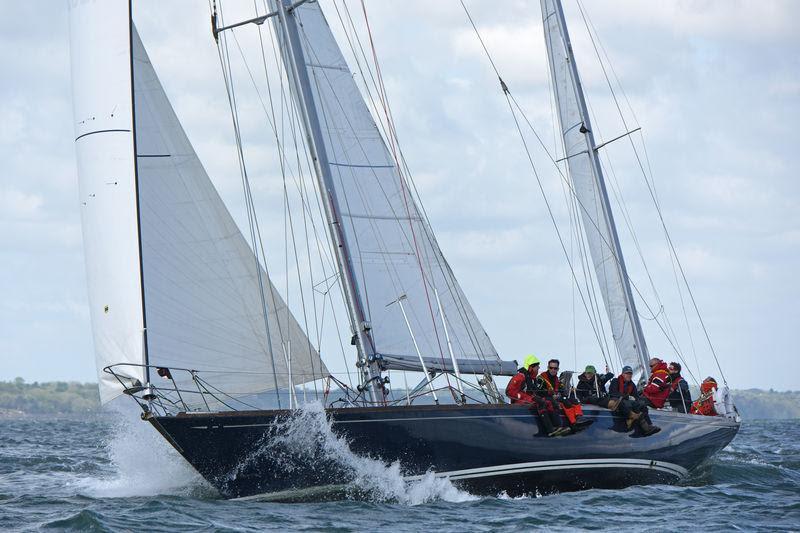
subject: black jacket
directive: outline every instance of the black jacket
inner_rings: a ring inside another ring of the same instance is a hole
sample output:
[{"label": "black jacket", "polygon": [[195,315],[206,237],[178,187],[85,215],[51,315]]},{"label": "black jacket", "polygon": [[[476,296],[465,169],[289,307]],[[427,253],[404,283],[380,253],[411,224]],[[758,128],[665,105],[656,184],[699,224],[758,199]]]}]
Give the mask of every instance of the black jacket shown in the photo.
[{"label": "black jacket", "polygon": [[608,393],[611,398],[616,398],[632,396],[637,399],[639,398],[639,393],[634,382],[633,381],[626,383],[624,389],[620,389],[620,380],[624,380],[620,375],[611,380],[608,389]]},{"label": "black jacket", "polygon": [[671,391],[667,399],[673,410],[684,413],[688,413],[692,404],[691,395],[687,381],[678,374],[676,374],[671,375],[670,389]]},{"label": "black jacket", "polygon": [[608,373],[604,375],[594,374],[590,379],[585,372],[578,376],[578,383],[575,390],[578,400],[585,402],[589,397],[594,396],[598,398],[603,398],[608,394],[606,390],[606,383],[614,377],[613,373]]}]

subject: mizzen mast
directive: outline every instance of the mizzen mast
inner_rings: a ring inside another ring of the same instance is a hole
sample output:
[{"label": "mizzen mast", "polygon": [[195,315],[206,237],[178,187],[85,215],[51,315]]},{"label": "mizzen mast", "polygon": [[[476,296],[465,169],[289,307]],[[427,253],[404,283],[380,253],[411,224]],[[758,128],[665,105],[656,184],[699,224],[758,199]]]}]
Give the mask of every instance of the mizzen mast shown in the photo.
[{"label": "mizzen mast", "polygon": [[565,20],[561,0],[541,0],[545,39],[567,163],[576,198],[580,205],[584,229],[594,264],[597,278],[611,325],[614,339],[623,362],[634,367],[638,379],[647,368],[649,356],[634,300],[618,236],[594,137],[585,98]]}]

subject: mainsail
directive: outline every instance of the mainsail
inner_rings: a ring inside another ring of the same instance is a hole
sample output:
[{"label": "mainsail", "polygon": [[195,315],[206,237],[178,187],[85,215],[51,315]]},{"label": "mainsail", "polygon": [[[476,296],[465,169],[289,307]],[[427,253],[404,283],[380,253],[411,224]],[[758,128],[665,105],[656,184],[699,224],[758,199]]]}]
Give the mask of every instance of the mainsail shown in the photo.
[{"label": "mainsail", "polygon": [[[194,369],[209,383],[228,394],[241,396],[290,386],[290,379],[295,384],[321,378],[329,372],[267,277],[215,189],[181,127],[132,24],[128,0],[109,0],[101,2],[74,3],[71,12],[72,63],[78,161],[89,296],[102,401],[109,401],[121,392],[122,386],[101,370],[108,365],[125,363]],[[149,374],[134,366],[114,369],[144,383]],[[189,373],[171,372],[179,388],[194,389]],[[183,395],[190,407],[202,404],[202,398]],[[261,299],[262,285],[268,313],[265,321]]]},{"label": "mainsail", "polygon": [[[316,147],[319,163],[326,178],[324,194],[330,195],[345,254],[344,274],[351,277],[358,318],[365,323],[368,355],[381,355],[389,368],[420,370],[421,366],[414,343],[414,336],[428,370],[452,370],[446,340],[444,318],[460,371],[469,372],[514,373],[516,363],[502,361],[455,278],[411,193],[408,182],[398,169],[397,161],[387,147],[317,2],[308,2],[292,8],[288,14],[296,25],[300,50],[294,50],[294,59],[288,51],[294,45],[277,20],[275,25],[288,71],[300,57],[303,80],[308,78],[307,100],[297,95],[305,88],[293,87],[299,105],[311,107],[321,133],[322,146]],[[402,310],[407,314],[410,326],[406,326]],[[274,0],[271,4],[276,9],[282,0]],[[441,315],[436,298],[441,300]]]},{"label": "mainsail", "polygon": [[582,89],[564,19],[560,0],[541,0],[544,31],[562,136],[573,190],[582,216],[583,226],[593,262],[597,280],[604,302],[617,348],[623,363],[633,367],[635,382],[640,379],[648,358],[647,349],[635,306],[604,182]]}]

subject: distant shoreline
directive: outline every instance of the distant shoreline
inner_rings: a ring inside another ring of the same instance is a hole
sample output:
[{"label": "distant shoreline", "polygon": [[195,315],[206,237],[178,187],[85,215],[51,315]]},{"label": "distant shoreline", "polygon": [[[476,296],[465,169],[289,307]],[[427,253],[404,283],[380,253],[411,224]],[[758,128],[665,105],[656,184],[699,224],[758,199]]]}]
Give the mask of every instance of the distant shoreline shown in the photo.
[{"label": "distant shoreline", "polygon": [[[11,381],[0,381],[0,418],[46,415],[71,415],[101,412],[97,383],[58,382],[28,383],[21,378]],[[732,395],[742,417],[746,419],[787,419],[800,418],[800,391],[790,391],[780,392],[771,390],[746,389],[732,391]]]}]

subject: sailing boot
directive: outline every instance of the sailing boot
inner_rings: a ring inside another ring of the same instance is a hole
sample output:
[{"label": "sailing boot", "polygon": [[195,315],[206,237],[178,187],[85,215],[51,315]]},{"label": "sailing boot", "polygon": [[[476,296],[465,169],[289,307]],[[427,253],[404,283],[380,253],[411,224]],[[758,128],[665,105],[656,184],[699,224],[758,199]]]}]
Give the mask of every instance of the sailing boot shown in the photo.
[{"label": "sailing boot", "polygon": [[547,415],[547,413],[540,413],[539,416],[540,419],[544,428],[544,432],[546,433],[548,437],[553,437],[557,435],[557,430],[550,419]]},{"label": "sailing boot", "polygon": [[646,417],[640,417],[638,421],[638,426],[643,436],[649,436],[659,432],[661,429],[660,427],[650,424],[646,419]]},{"label": "sailing boot", "polygon": [[553,412],[548,412],[548,416],[550,419],[551,423],[555,430],[550,436],[561,436],[570,433],[570,428],[562,426],[560,416]]}]

